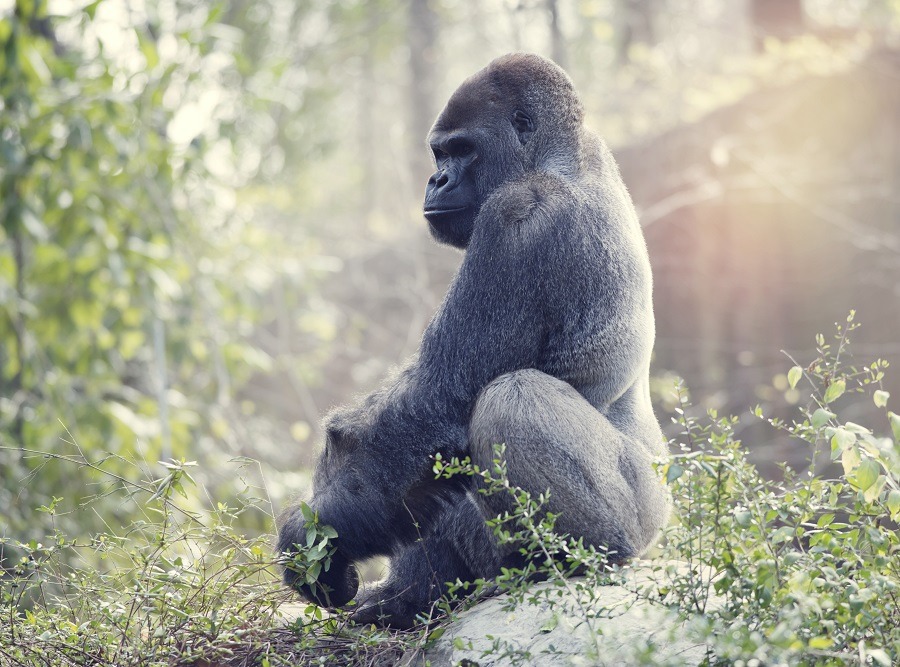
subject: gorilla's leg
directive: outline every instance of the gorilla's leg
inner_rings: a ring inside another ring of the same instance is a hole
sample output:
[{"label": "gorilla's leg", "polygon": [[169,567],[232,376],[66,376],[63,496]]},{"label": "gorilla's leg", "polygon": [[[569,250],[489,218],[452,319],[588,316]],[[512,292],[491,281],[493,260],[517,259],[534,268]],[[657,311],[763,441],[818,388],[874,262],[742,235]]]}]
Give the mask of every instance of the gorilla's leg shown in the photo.
[{"label": "gorilla's leg", "polygon": [[426,536],[414,543],[405,546],[391,558],[389,575],[385,581],[362,592],[357,599],[359,607],[353,616],[357,623],[373,623],[399,628],[407,628],[413,625],[418,614],[427,615],[433,604],[446,590],[446,583],[458,580],[465,582],[494,576],[499,573],[499,558],[495,542],[478,506],[470,495],[466,495],[441,513]]},{"label": "gorilla's leg", "polygon": [[[636,387],[612,405],[604,416],[570,385],[536,370],[524,370],[500,376],[483,390],[476,404],[469,429],[472,462],[484,469],[493,470],[494,444],[505,443],[505,459],[510,483],[535,495],[550,490],[548,510],[558,515],[556,530],[610,551],[610,561],[618,562],[638,555],[652,543],[668,516],[668,494],[652,468],[653,458],[662,452],[662,436],[657,427],[648,429],[642,424],[655,424],[647,396],[636,396]],[[487,517],[513,510],[513,501],[507,494],[477,495]]]},{"label": "gorilla's leg", "polygon": [[[652,460],[662,449],[662,435],[653,419],[642,413],[650,404],[629,392],[610,408],[606,417],[568,384],[534,369],[505,374],[488,385],[478,398],[469,427],[471,459],[483,469],[493,470],[494,444],[506,443],[505,458],[510,483],[537,495],[550,489],[549,510],[558,515],[556,530],[610,551],[610,561],[619,562],[640,554],[651,544],[668,515],[668,495],[652,469]],[[519,565],[514,546],[508,546],[502,555],[484,519],[514,509],[511,497],[500,494],[467,496],[443,511],[424,538],[403,548],[392,557],[389,578],[359,596],[359,609],[353,616],[359,623],[376,623],[401,628],[412,626],[417,614],[425,613],[446,590],[445,583],[494,577],[502,565]]]}]

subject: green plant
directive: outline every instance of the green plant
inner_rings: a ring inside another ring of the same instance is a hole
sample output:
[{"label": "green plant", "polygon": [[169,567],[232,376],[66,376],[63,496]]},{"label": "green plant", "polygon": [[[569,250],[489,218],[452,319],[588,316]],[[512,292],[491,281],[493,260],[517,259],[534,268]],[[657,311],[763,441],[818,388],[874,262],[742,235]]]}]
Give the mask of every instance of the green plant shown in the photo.
[{"label": "green plant", "polygon": [[[682,427],[679,446],[665,472],[675,500],[677,521],[666,532],[662,557],[687,561],[686,571],[661,573],[658,599],[691,614],[703,614],[694,626],[711,647],[711,656],[723,662],[757,660],[762,664],[889,664],[900,656],[900,539],[896,527],[900,516],[900,417],[886,409],[888,394],[880,387],[887,364],[880,359],[865,367],[846,363],[850,334],[857,327],[852,311],[845,324],[839,326],[833,344],[817,336],[817,357],[804,368],[796,364],[788,374],[791,387],[807,386],[810,400],[795,420],[767,419],[768,424],[809,448],[809,469],[799,473],[784,466],[781,480],[767,480],[748,462],[747,451],[735,436],[736,419],[710,413],[705,421],[691,416],[683,389],[676,422]],[[869,428],[840,419],[842,396],[869,393],[875,405],[885,411],[885,423],[893,437],[879,436]],[[759,407],[754,414],[765,419]]]},{"label": "green plant", "polygon": [[[364,664],[375,655],[396,657],[423,640],[419,635],[398,635],[372,630],[349,630],[345,617],[328,615],[312,605],[291,605],[295,595],[283,587],[268,535],[245,537],[238,518],[247,513],[261,514],[259,521],[273,522],[270,503],[257,495],[257,486],[248,480],[252,460],[234,459],[244,489],[228,503],[201,500],[192,479],[195,462],[175,461],[161,462],[164,473],[154,480],[143,477],[141,467],[119,459],[111,470],[104,459],[52,456],[55,464],[78,467],[101,490],[95,499],[116,500],[126,516],[135,514],[141,517],[113,529],[113,516],[103,516],[108,528],[88,537],[72,537],[57,529],[40,540],[0,539],[0,556],[11,546],[20,556],[0,577],[0,664],[4,667],[75,667],[90,666],[166,667],[194,665],[201,667],[278,666],[314,664]],[[297,557],[312,575],[323,559],[331,529],[311,523],[311,531],[318,539]],[[53,526],[60,515],[94,511],[91,502],[71,509],[62,498],[37,509]]]},{"label": "green plant", "polygon": [[[293,545],[300,548],[282,563],[294,572],[302,576],[314,595],[318,585],[318,578],[322,571],[327,572],[331,565],[331,559],[336,549],[332,544],[338,533],[330,526],[320,523],[318,513],[313,511],[306,503],[300,503],[299,507],[305,522],[307,531],[305,544]],[[320,609],[313,604],[308,612],[321,615]]]},{"label": "green plant", "polygon": [[[449,597],[467,595],[470,604],[479,600],[485,592],[497,589],[507,594],[504,608],[511,609],[523,603],[538,604],[545,602],[580,618],[589,630],[589,636],[595,641],[588,647],[588,656],[596,658],[601,654],[594,623],[595,619],[604,614],[601,584],[610,581],[609,559],[606,552],[555,531],[556,515],[545,509],[550,492],[536,496],[509,483],[504,457],[505,445],[496,445],[492,470],[483,470],[466,459],[453,458],[447,461],[437,454],[434,470],[439,477],[450,477],[456,475],[476,476],[480,478],[479,494],[509,494],[513,500],[513,510],[488,520],[502,552],[518,552],[522,562],[521,567],[503,567],[499,576],[491,580],[479,579],[473,582],[454,581],[448,588]],[[518,661],[532,658],[515,647],[498,639],[491,652]],[[452,614],[454,606],[444,602],[443,611]],[[535,581],[547,582],[549,586],[533,587]]]}]

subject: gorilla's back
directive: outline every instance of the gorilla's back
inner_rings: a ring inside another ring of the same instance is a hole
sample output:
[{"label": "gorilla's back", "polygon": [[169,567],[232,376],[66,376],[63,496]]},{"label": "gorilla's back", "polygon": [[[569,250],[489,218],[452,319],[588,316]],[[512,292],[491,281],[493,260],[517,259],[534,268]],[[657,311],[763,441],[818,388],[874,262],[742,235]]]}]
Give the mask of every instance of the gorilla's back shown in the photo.
[{"label": "gorilla's back", "polygon": [[610,151],[598,138],[586,132],[581,172],[574,178],[562,178],[565,187],[571,191],[568,215],[560,218],[553,241],[558,251],[554,255],[566,263],[555,272],[564,283],[555,288],[567,297],[546,305],[552,324],[540,361],[539,369],[571,384],[599,409],[604,412],[634,385],[646,385],[655,332],[652,304],[652,276],[647,249],[635,210]]}]

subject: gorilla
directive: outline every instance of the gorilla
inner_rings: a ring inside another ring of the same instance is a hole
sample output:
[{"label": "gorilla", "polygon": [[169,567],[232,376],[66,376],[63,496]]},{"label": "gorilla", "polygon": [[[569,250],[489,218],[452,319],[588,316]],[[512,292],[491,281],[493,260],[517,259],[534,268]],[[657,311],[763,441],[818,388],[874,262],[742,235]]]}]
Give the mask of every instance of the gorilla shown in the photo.
[{"label": "gorilla", "polygon": [[[484,520],[512,508],[511,498],[476,494],[473,481],[434,479],[433,455],[468,457],[483,469],[491,470],[497,444],[502,443],[509,482],[536,495],[550,490],[547,510],[557,514],[556,530],[608,551],[611,562],[624,562],[646,551],[668,519],[670,497],[651,464],[665,453],[664,439],[649,400],[649,364],[655,335],[648,255],[636,213],[608,147],[583,126],[583,108],[568,76],[556,64],[536,55],[516,53],[499,58],[461,84],[438,117],[427,139],[437,166],[426,187],[424,214],[434,239],[465,250],[463,260],[438,311],[424,333],[417,355],[392,379],[356,406],[337,409],[325,421],[325,449],[316,467],[311,509],[338,533],[331,565],[313,589],[288,568],[284,579],[308,600],[331,607],[345,606],[360,592],[355,562],[374,555],[390,555],[389,577],[358,596],[355,619],[406,628],[446,591],[445,583],[493,577],[518,554],[501,551]],[[296,506],[281,517],[278,549],[288,557],[305,544],[306,526]]]}]

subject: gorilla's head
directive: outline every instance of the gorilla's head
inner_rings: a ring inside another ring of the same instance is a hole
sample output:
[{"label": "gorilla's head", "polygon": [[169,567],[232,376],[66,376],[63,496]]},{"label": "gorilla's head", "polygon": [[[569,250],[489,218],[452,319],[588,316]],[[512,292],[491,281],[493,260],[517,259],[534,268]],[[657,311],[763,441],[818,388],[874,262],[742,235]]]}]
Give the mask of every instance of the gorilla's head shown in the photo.
[{"label": "gorilla's head", "polygon": [[580,156],[580,140],[583,112],[581,103],[567,74],[552,62],[537,55],[517,53],[498,58],[468,79],[456,90],[434,124],[428,140],[438,170],[428,180],[424,204],[424,213],[435,240],[465,249],[471,237],[475,219],[484,202],[496,188],[527,171],[536,170],[552,171],[563,176],[579,171],[578,158],[573,165],[573,155]]}]

